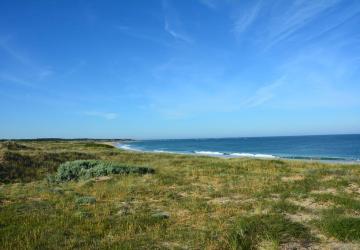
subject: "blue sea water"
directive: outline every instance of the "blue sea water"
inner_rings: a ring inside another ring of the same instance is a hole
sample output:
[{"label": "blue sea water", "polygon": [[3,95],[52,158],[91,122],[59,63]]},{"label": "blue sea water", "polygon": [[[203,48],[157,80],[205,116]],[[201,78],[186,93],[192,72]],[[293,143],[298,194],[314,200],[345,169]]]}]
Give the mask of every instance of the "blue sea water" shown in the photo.
[{"label": "blue sea water", "polygon": [[360,135],[319,135],[317,136],[290,136],[268,137],[251,137],[231,138],[209,139],[181,139],[159,140],[141,140],[119,145],[119,147],[125,149],[152,152],[163,152],[191,154],[206,155],[224,157],[245,157],[268,158],[304,159],[311,160],[340,161],[351,161],[360,162]]}]

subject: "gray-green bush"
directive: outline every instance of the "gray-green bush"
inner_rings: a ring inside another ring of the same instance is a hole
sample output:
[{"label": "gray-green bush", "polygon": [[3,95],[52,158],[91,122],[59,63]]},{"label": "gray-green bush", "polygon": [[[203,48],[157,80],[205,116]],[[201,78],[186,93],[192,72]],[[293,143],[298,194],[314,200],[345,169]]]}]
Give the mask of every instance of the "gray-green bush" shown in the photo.
[{"label": "gray-green bush", "polygon": [[101,176],[105,176],[113,174],[151,174],[155,172],[155,170],[151,168],[147,167],[141,167],[122,165],[115,164],[110,162],[106,162],[97,160],[78,160],[74,161],[66,162],[60,165],[55,176],[55,180],[61,182],[75,180],[84,179],[88,179]]},{"label": "gray-green bush", "polygon": [[84,196],[76,198],[75,203],[79,205],[93,204],[96,203],[96,198],[91,196]]}]

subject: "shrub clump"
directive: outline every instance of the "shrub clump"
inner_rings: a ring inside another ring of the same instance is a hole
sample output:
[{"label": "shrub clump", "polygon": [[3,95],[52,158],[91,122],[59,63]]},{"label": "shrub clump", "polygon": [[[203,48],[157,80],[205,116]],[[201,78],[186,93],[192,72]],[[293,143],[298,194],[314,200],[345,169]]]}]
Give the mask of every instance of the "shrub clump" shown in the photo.
[{"label": "shrub clump", "polygon": [[26,146],[16,142],[12,141],[6,141],[1,143],[0,144],[0,148],[3,148],[9,150],[21,150],[30,149],[30,148]]},{"label": "shrub clump", "polygon": [[55,176],[55,180],[61,182],[75,180],[84,179],[88,179],[96,177],[105,176],[113,174],[151,174],[155,172],[155,170],[151,168],[145,167],[136,167],[123,165],[119,165],[108,162],[105,162],[97,160],[77,160],[75,161],[66,162],[60,165]]},{"label": "shrub clump", "polygon": [[76,198],[75,203],[79,205],[95,204],[96,202],[96,198],[91,196],[84,196]]},{"label": "shrub clump", "polygon": [[95,143],[84,143],[80,145],[86,148],[102,149],[112,149],[115,147],[107,144]]},{"label": "shrub clump", "polygon": [[0,182],[7,183],[18,181],[28,182],[44,178],[48,173],[54,173],[57,169],[60,164],[69,161],[83,159],[96,159],[97,155],[80,152],[51,152],[37,151],[31,152],[8,150],[0,150]]}]

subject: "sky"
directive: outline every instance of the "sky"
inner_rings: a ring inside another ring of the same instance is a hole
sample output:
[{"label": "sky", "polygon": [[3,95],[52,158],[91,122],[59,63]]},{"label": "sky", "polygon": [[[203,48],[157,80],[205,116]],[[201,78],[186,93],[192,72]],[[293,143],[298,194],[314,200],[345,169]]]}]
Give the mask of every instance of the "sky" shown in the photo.
[{"label": "sky", "polygon": [[41,0],[34,1],[12,0],[0,2],[0,138],[28,138],[51,137],[76,138],[84,137],[97,138],[133,138],[137,139],[226,137],[360,133],[360,0],[272,0],[133,0],[129,1]]}]

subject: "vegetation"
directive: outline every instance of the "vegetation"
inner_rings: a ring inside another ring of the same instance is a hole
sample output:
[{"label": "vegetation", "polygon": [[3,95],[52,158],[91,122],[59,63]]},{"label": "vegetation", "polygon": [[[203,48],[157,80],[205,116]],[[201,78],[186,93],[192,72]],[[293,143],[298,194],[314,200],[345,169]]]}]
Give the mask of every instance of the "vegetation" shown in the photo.
[{"label": "vegetation", "polygon": [[272,242],[272,246],[278,247],[280,243],[284,243],[295,240],[301,242],[303,245],[314,240],[309,231],[309,229],[302,224],[297,222],[294,222],[282,215],[276,214],[261,214],[239,219],[235,224],[235,226],[229,237],[230,248],[235,249],[257,249],[262,241]]},{"label": "vegetation", "polygon": [[82,179],[88,179],[96,177],[112,175],[113,174],[141,174],[154,173],[154,169],[149,168],[145,167],[133,167],[122,165],[116,165],[112,163],[96,160],[78,160],[64,163],[60,165],[55,176],[55,180],[60,182],[65,181],[77,180]]},{"label": "vegetation", "polygon": [[338,209],[331,210],[325,211],[320,220],[316,222],[318,225],[325,233],[342,241],[353,241],[360,240],[360,218],[358,217],[342,215],[339,213],[343,210],[337,211]]},{"label": "vegetation", "polygon": [[[17,141],[15,145],[7,142],[0,146],[0,229],[0,249],[193,249],[342,249],[360,249],[360,166],[348,164],[327,164],[315,162],[247,159],[223,159],[198,156],[129,152],[114,148],[99,141]],[[57,181],[47,181],[48,174]]]},{"label": "vegetation", "polygon": [[91,196],[81,196],[83,197],[78,197],[75,201],[75,203],[82,205],[87,204],[94,204],[96,202],[96,198]]},{"label": "vegetation", "polygon": [[25,149],[27,150],[0,150],[0,182],[6,183],[18,181],[26,182],[43,179],[47,174],[55,172],[60,164],[67,161],[82,159],[96,159],[99,157],[90,153],[74,151],[40,151],[36,149],[32,150]]}]

